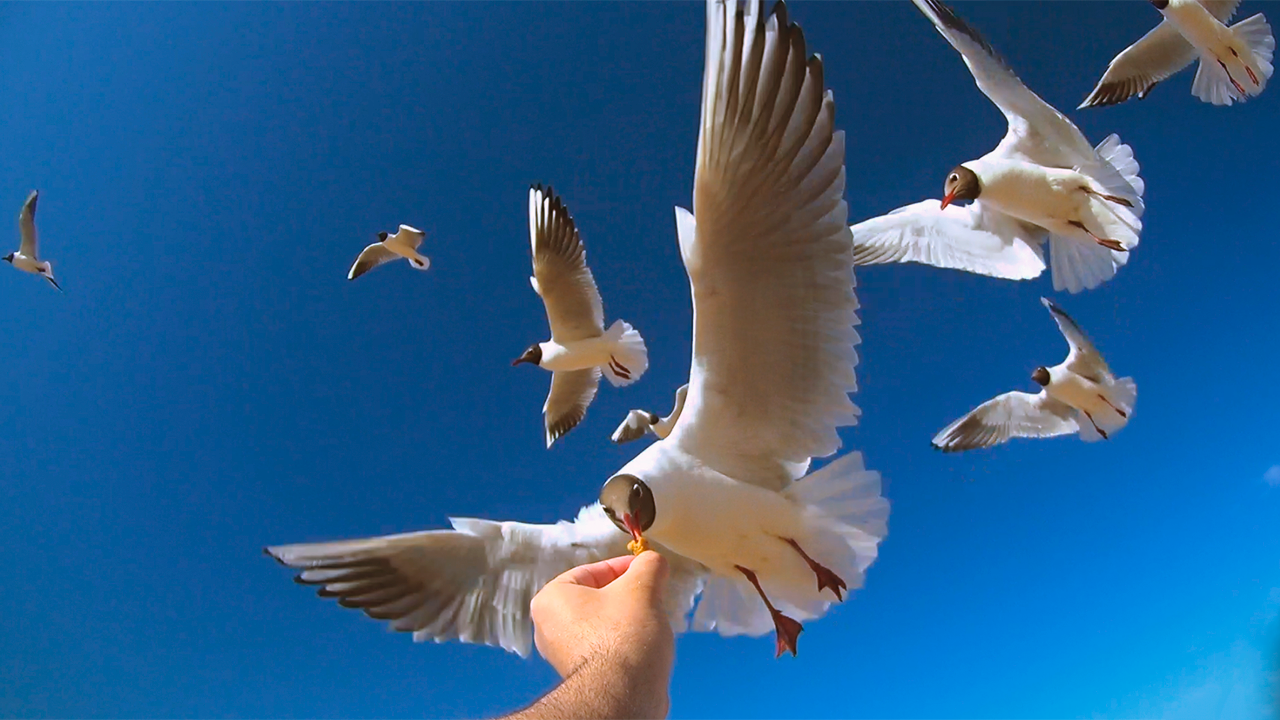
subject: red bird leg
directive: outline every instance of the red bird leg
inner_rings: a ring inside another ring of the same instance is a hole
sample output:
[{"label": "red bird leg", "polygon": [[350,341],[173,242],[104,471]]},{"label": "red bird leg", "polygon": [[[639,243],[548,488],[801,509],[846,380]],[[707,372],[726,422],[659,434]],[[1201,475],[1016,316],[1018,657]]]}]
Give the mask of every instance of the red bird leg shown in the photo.
[{"label": "red bird leg", "polygon": [[796,657],[798,636],[803,629],[801,623],[785,615],[776,609],[771,603],[764,592],[755,573],[748,569],[739,565],[733,566],[744,575],[755,588],[769,611],[775,624],[776,646],[776,657],[780,657],[784,651],[789,651]]},{"label": "red bird leg", "polygon": [[788,538],[781,538],[795,550],[806,562],[817,577],[818,591],[828,588],[832,590],[839,601],[843,601],[842,591],[847,589],[846,582],[832,571],[811,558],[800,546],[795,540]]},{"label": "red bird leg", "polygon": [[1134,207],[1133,203],[1127,199],[1119,196],[1111,195],[1097,192],[1087,187],[1081,189],[1087,194],[1099,197],[1110,202],[1130,208]]},{"label": "red bird leg", "polygon": [[1127,252],[1127,249],[1118,241],[1111,239],[1101,238],[1088,229],[1082,222],[1072,220],[1068,222],[1073,226],[1085,232],[1100,245],[1108,249],[1118,252]]},{"label": "red bird leg", "polygon": [[1100,436],[1105,440],[1110,439],[1107,433],[1099,427],[1088,412],[1082,410],[1086,417],[1091,423]]},{"label": "red bird leg", "polygon": [[1223,70],[1227,75],[1231,83],[1238,92],[1243,96],[1248,96],[1243,86],[1232,77],[1226,65],[1223,61],[1219,60],[1218,61]]},{"label": "red bird leg", "polygon": [[1105,403],[1115,411],[1121,417],[1127,419],[1128,417],[1126,412],[1118,408],[1113,404],[1103,395],[1099,393],[1098,397]]}]

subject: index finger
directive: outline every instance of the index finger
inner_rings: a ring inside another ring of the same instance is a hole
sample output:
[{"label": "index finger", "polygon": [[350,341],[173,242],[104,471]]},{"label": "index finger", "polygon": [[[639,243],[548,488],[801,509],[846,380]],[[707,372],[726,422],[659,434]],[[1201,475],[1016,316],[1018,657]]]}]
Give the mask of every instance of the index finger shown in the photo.
[{"label": "index finger", "polygon": [[603,588],[624,574],[634,558],[630,554],[576,567],[559,575],[547,584],[564,583],[579,585],[597,589]]}]

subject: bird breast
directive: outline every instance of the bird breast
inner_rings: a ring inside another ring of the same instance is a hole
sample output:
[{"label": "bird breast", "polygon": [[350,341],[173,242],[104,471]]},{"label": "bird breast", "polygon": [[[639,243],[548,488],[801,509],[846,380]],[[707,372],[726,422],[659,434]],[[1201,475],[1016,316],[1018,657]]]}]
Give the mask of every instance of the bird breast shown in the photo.
[{"label": "bird breast", "polygon": [[1082,206],[1089,197],[1080,190],[1088,185],[1087,178],[1072,170],[1045,167],[1020,161],[985,162],[980,177],[982,183],[981,200],[1000,211],[1021,220],[1042,226],[1078,217]]},{"label": "bird breast", "polygon": [[554,341],[540,343],[543,353],[540,366],[551,371],[564,371],[585,369],[609,364],[611,347],[607,341],[601,336],[561,344]]}]

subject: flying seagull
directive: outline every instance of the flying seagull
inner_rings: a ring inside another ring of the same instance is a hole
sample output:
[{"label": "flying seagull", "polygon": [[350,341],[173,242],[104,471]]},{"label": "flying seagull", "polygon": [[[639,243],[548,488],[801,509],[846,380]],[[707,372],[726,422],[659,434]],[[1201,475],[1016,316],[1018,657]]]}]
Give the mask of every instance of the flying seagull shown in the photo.
[{"label": "flying seagull", "polygon": [[631,410],[623,421],[611,436],[611,440],[618,444],[624,444],[641,438],[647,433],[652,433],[660,439],[668,437],[675,424],[678,420],[685,404],[688,388],[688,383],[677,389],[675,403],[672,413],[664,418],[660,418],[655,414],[644,410],[636,409]]},{"label": "flying seagull", "polygon": [[605,330],[602,300],[586,260],[586,251],[573,220],[560,198],[549,187],[545,190],[539,185],[531,188],[529,195],[529,220],[534,274],[530,279],[533,289],[543,300],[551,333],[551,340],[532,345],[511,364],[531,363],[552,372],[551,389],[543,407],[546,447],[580,423],[595,396],[602,373],[616,388],[637,382],[648,366],[647,350],[641,334],[624,321],[618,320]]},{"label": "flying seagull", "polygon": [[1085,108],[1118,104],[1135,96],[1144,100],[1155,85],[1200,60],[1191,93],[1201,100],[1216,105],[1230,105],[1261,93],[1273,72],[1272,62],[1275,40],[1264,16],[1260,13],[1229,27],[1224,24],[1233,16],[1241,0],[1149,0],[1165,16],[1159,25],[1113,59],[1096,87],[1078,108]]},{"label": "flying seagull", "polygon": [[22,271],[41,276],[57,289],[63,291],[53,276],[51,263],[47,261],[40,261],[38,257],[38,241],[35,223],[35,217],[39,192],[35,190],[30,193],[24,204],[18,218],[18,222],[21,240],[19,251],[7,254],[3,259]]},{"label": "flying seagull", "polygon": [[624,552],[628,540],[650,544],[673,562],[668,604],[676,630],[683,629],[694,599],[693,630],[757,636],[776,630],[776,652],[795,651],[801,621],[819,617],[848,590],[860,587],[887,529],[888,504],[881,495],[879,474],[865,470],[860,452],[847,454],[810,473],[811,458],[834,454],[841,444],[836,428],[856,423],[859,411],[847,395],[855,389],[857,301],[852,288],[852,253],[845,200],[844,135],[834,130],[834,101],[824,88],[822,61],[808,55],[803,35],[780,1],[767,16],[757,0],[740,10],[735,2],[709,1],[707,45],[693,201],[697,216],[677,208],[677,232],[694,304],[693,354],[685,409],[670,436],[649,446],[604,483],[598,504],[585,508],[574,522],[548,526],[454,519],[454,530],[343,542],[271,547],[266,551],[288,566],[303,570],[299,580],[421,639],[459,638],[529,652],[528,597],[550,578],[575,564]]},{"label": "flying seagull", "polygon": [[1126,425],[1136,402],[1136,385],[1132,378],[1116,379],[1098,351],[1071,317],[1048,299],[1042,298],[1069,345],[1069,354],[1064,362],[1051,368],[1037,367],[1031,377],[1042,388],[1037,395],[1015,391],[996,396],[946,427],[933,438],[932,443],[936,448],[949,452],[994,446],[1015,437],[1041,438],[1077,433],[1086,443],[1106,438]]},{"label": "flying seagull", "polygon": [[[1042,244],[1048,242],[1052,260],[1054,289],[1073,292],[1094,288],[1113,277],[1140,239],[1144,185],[1131,149],[1112,134],[1094,149],[1073,123],[1027,88],[977,32],[938,0],[912,0],[950,44],[959,51],[981,91],[1001,110],[1008,122],[1007,133],[995,149],[980,158],[963,163],[947,173],[942,201],[922,201],[853,226],[856,264],[916,262],[1009,279],[1026,279],[1038,276],[1045,268]],[[964,200],[974,201],[966,208],[952,204]]]},{"label": "flying seagull", "polygon": [[349,271],[348,280],[354,280],[376,267],[400,258],[407,260],[411,266],[418,270],[427,270],[430,264],[429,258],[417,252],[425,236],[423,232],[410,226],[402,224],[394,236],[382,231],[378,233],[379,241],[369,245],[360,254]]}]

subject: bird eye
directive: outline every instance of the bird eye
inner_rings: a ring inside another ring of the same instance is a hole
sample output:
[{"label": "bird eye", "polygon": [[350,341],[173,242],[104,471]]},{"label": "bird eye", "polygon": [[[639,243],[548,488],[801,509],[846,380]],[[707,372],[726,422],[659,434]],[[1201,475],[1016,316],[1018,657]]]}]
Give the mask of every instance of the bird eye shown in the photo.
[{"label": "bird eye", "polygon": [[958,175],[954,174],[952,174],[949,178],[948,177],[949,181],[954,182],[958,181]]}]

